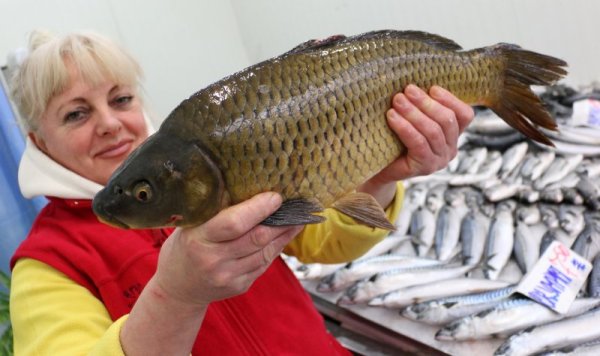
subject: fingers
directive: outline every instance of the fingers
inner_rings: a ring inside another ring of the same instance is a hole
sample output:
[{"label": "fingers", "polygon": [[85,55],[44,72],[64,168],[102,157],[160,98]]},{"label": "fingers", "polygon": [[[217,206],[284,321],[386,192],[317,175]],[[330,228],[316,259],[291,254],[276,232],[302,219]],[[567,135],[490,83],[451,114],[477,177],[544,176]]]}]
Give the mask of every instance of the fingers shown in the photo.
[{"label": "fingers", "polygon": [[459,134],[463,131],[473,118],[473,109],[446,90],[436,86],[432,87],[429,95],[414,85],[408,85],[403,92],[394,96],[392,107],[386,114],[390,128],[395,132],[406,147],[408,153],[402,156],[377,175],[385,179],[402,179],[414,176],[432,173],[444,167],[457,154],[457,143]]},{"label": "fingers", "polygon": [[249,275],[258,270],[264,271],[276,257],[280,255],[286,245],[302,230],[303,226],[291,226],[284,228],[267,228],[276,233],[270,243],[248,255],[234,260],[231,267],[233,272],[241,275]]},{"label": "fingers", "polygon": [[[205,237],[207,241],[216,242],[221,242],[236,239],[251,230],[280,207],[282,200],[279,194],[271,192],[259,194],[239,204],[230,207],[221,211],[221,212],[200,227],[209,232]],[[262,244],[261,241],[257,241],[258,246]]]},{"label": "fingers", "polygon": [[[233,258],[240,258],[254,254],[258,251],[263,250],[273,243],[274,240],[285,234],[290,230],[290,226],[280,227],[272,227],[261,225],[257,225],[245,234],[234,240],[222,242],[221,244],[227,244],[226,250],[229,256]],[[293,226],[301,230],[303,226]]]},{"label": "fingers", "polygon": [[392,180],[401,180],[412,176],[418,173],[419,169],[415,166],[418,160],[413,160],[412,157],[429,157],[434,155],[430,146],[426,138],[407,120],[403,117],[394,109],[390,109],[387,113],[388,123],[390,127],[397,135],[400,141],[403,143],[410,155],[403,155],[387,167],[379,174],[383,176],[383,181]]},{"label": "fingers", "polygon": [[455,124],[451,121],[453,115],[449,114],[449,110],[433,100],[420,89],[413,85],[408,85],[404,93],[400,93],[395,96],[393,102],[393,108],[415,128],[424,138],[429,144],[433,152],[437,155],[442,155],[447,144],[457,137],[458,131]]},{"label": "fingers", "polygon": [[433,86],[430,90],[429,94],[430,94],[432,98],[455,113],[456,118],[459,128],[459,132],[462,133],[468,124],[472,121],[474,116],[474,112],[473,108],[469,105],[461,101],[448,91],[438,86]]}]

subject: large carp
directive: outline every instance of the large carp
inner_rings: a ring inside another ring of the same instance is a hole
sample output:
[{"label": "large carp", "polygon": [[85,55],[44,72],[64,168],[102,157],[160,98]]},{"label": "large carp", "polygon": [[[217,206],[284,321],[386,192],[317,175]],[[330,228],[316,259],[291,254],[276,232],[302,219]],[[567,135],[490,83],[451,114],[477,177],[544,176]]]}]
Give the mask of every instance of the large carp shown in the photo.
[{"label": "large carp", "polygon": [[333,207],[369,226],[393,229],[379,204],[368,194],[355,192],[356,187],[377,173],[403,153],[404,147],[388,126],[385,115],[393,95],[412,82],[425,90],[439,84],[467,103],[489,107],[512,126],[534,140],[548,144],[552,144],[535,126],[554,129],[556,125],[537,96],[530,89],[530,85],[550,85],[566,74],[564,61],[522,49],[517,45],[503,44],[466,51],[451,40],[435,35],[413,31],[377,31],[351,37],[338,36],[303,43],[285,54],[252,66],[215,83],[184,100],[164,121],[157,133],[148,138],[114,173],[107,185],[94,199],[94,211],[103,221],[117,226],[135,228],[163,226],[185,226],[201,224],[226,207],[265,191],[279,192],[285,201],[280,209],[263,223],[271,225],[305,224],[322,221],[322,216],[312,214],[326,207]]}]

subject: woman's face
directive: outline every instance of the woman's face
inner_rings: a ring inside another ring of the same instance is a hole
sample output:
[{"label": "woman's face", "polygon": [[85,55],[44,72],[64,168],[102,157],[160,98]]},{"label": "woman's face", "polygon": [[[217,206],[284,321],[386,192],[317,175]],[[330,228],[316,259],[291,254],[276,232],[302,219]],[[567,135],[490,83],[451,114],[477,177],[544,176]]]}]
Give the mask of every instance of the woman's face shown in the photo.
[{"label": "woman's face", "polygon": [[40,149],[53,159],[67,168],[84,177],[104,186],[113,172],[137,146],[147,138],[148,134],[141,103],[134,88],[123,86],[107,81],[95,87],[91,87],[83,81],[78,71],[67,63],[70,79],[68,87],[61,93],[51,98],[41,118],[38,130],[29,135]]}]

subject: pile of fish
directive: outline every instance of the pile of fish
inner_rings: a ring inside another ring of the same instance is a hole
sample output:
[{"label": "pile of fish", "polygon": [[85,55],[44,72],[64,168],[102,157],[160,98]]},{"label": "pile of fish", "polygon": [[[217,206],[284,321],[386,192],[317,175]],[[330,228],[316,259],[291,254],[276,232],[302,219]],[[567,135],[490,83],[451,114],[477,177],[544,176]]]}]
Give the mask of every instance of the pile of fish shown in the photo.
[{"label": "pile of fish", "polygon": [[[549,87],[542,96],[559,123],[560,132],[551,136],[556,148],[542,147],[526,139],[488,111],[478,111],[474,121],[462,136],[459,153],[446,169],[430,176],[407,180],[403,209],[395,222],[396,230],[359,260],[337,265],[303,264],[288,257],[287,262],[300,279],[316,279],[318,292],[339,294],[338,305],[364,304],[374,308],[386,308],[396,315],[440,328],[434,338],[446,342],[499,338],[506,339],[496,351],[495,355],[527,355],[553,351],[552,355],[575,354],[597,354],[600,349],[600,273],[600,127],[593,127],[592,119],[584,126],[574,125],[568,117],[574,111],[556,93],[566,93],[581,100],[595,101],[594,95],[581,96],[558,87]],[[554,239],[560,241],[591,262],[593,266],[591,274],[568,312],[561,315],[515,292],[516,286]]]}]

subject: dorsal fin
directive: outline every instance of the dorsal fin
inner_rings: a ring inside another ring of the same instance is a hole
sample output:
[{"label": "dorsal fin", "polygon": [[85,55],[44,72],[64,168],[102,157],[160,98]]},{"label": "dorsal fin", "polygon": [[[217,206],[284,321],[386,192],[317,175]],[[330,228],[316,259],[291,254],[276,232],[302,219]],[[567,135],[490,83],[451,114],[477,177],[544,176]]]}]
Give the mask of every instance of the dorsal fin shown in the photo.
[{"label": "dorsal fin", "polygon": [[418,41],[426,43],[437,48],[454,51],[463,49],[462,47],[452,40],[438,35],[420,31],[409,30],[405,31],[391,30],[379,30],[365,33],[348,38],[349,41],[353,39],[362,39],[386,37]]},{"label": "dorsal fin", "polygon": [[302,43],[298,45],[291,50],[286,53],[287,54],[299,53],[319,49],[323,49],[334,45],[348,38],[344,35],[339,34],[335,35],[322,39],[312,39]]},{"label": "dorsal fin", "polygon": [[284,54],[296,54],[316,50],[320,50],[343,43],[368,39],[378,39],[387,37],[391,38],[417,41],[422,42],[434,47],[446,50],[457,51],[463,48],[453,41],[441,36],[420,31],[376,30],[349,37],[340,34],[331,36],[320,40],[315,39],[309,40],[300,44]]}]

